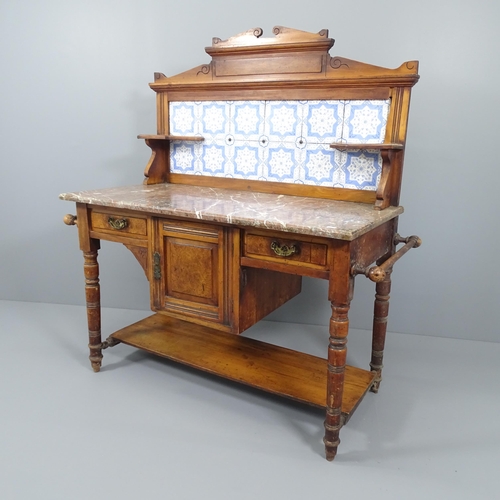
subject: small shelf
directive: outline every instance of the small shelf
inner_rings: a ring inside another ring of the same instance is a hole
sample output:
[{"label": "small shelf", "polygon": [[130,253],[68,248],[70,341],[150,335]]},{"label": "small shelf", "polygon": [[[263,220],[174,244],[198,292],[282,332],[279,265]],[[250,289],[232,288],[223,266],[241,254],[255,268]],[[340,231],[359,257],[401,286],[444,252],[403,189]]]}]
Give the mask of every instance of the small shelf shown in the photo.
[{"label": "small shelf", "polygon": [[[112,337],[124,343],[210,373],[301,402],[322,408],[326,406],[327,361],[318,357],[236,335],[220,332],[216,330],[159,314],[155,314],[114,333]],[[372,372],[349,366],[346,367],[342,411],[346,422],[371,386],[376,375]]]},{"label": "small shelf", "polygon": [[165,135],[155,135],[141,134],[137,136],[138,139],[153,140],[176,141],[184,141],[201,142],[205,140],[205,138],[200,136],[187,136]]},{"label": "small shelf", "polygon": [[331,143],[329,147],[333,149],[346,150],[370,149],[373,150],[402,150],[404,147],[404,145],[399,143],[383,143],[371,144],[367,143],[359,144],[335,143]]}]

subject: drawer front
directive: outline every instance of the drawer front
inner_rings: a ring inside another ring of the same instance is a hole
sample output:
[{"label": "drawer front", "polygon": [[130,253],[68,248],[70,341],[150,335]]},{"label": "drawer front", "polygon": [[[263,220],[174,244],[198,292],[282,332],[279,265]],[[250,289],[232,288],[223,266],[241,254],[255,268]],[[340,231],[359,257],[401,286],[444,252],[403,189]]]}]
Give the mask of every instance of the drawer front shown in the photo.
[{"label": "drawer front", "polygon": [[147,236],[147,219],[128,215],[118,212],[104,212],[92,211],[91,216],[91,229],[95,231],[103,232],[109,232],[119,234],[142,236]]},{"label": "drawer front", "polygon": [[328,242],[319,241],[300,237],[294,238],[283,237],[283,233],[267,234],[250,231],[246,231],[244,239],[244,256],[249,258],[294,264],[323,269],[327,270],[328,258]]}]

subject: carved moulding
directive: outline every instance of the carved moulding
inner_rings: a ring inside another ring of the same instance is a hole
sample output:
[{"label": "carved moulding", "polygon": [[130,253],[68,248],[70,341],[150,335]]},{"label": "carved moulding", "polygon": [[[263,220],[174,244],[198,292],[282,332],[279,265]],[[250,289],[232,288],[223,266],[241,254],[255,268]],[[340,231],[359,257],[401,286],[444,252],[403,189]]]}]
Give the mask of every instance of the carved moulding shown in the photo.
[{"label": "carved moulding", "polygon": [[355,81],[357,86],[380,86],[382,80],[391,80],[391,84],[412,87],[418,79],[418,61],[409,61],[394,69],[383,68],[336,56],[330,56],[329,51],[336,41],[328,36],[328,30],[324,29],[315,34],[276,25],[273,29],[274,37],[262,37],[264,31],[260,28],[253,28],[224,40],[214,36],[211,46],[204,49],[212,58],[210,63],[201,65],[178,75],[168,78],[160,73],[155,73],[155,82],[150,84],[152,89],[158,92],[174,90],[185,91],[195,86],[197,91],[204,91],[216,87],[221,90],[232,87],[235,81],[241,90],[246,83],[253,88],[264,86],[270,89],[273,84],[281,89],[295,87],[295,82],[307,80],[310,86],[317,88],[345,87],[343,80],[348,80],[351,85]]},{"label": "carved moulding", "polygon": [[289,49],[307,46],[317,46],[317,48],[328,51],[333,45],[335,41],[328,37],[328,30],[324,29],[317,33],[312,33],[281,26],[275,26],[272,31],[275,36],[274,38],[261,38],[263,32],[262,28],[254,28],[231,37],[226,40],[222,40],[216,37],[212,38],[212,46],[205,49],[208,54],[213,55],[220,51],[228,52],[237,49],[242,50],[263,47],[263,46],[276,48],[282,45]]}]

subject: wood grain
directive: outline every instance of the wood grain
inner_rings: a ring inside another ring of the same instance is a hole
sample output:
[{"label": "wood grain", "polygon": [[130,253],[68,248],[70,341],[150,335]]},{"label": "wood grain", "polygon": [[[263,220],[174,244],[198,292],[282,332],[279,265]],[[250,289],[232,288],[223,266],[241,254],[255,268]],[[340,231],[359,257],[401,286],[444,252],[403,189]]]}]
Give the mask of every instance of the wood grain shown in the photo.
[{"label": "wood grain", "polygon": [[155,135],[149,134],[141,134],[136,137],[139,139],[151,140],[172,141],[177,141],[190,142],[188,141],[197,142],[201,142],[205,140],[202,136],[184,136],[168,135],[162,134],[158,135],[154,134]]},{"label": "wood grain", "polygon": [[[201,370],[269,392],[322,408],[326,408],[327,361],[317,357],[240,336],[222,333],[209,328],[156,314],[118,331],[113,334],[113,338],[130,345]],[[346,370],[342,404],[342,413],[347,421],[371,385],[375,375],[368,371],[348,366]]]},{"label": "wood grain", "polygon": [[301,292],[302,277],[297,275],[276,272],[264,269],[248,268],[241,268],[240,272],[239,299],[239,334],[250,327],[295,296]]},{"label": "wood grain", "polygon": [[304,185],[266,181],[259,181],[197,175],[179,174],[169,174],[169,182],[177,184],[183,184],[201,186],[206,186],[257,192],[289,195],[357,202],[371,204],[375,203],[376,195],[375,191],[361,190],[309,185]]}]

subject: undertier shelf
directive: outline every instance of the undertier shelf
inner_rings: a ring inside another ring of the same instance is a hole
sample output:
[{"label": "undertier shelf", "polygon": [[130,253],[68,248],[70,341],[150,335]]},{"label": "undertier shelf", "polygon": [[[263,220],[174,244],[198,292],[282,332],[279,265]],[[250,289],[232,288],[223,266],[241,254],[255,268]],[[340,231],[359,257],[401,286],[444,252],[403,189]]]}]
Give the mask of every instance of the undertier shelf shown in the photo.
[{"label": "undertier shelf", "polygon": [[[327,361],[318,357],[244,337],[226,333],[159,314],[155,314],[114,333],[112,337],[126,344],[213,374],[301,402],[322,408],[326,407]],[[345,381],[342,405],[342,412],[347,421],[373,383],[375,373],[354,367],[346,366]]]}]

